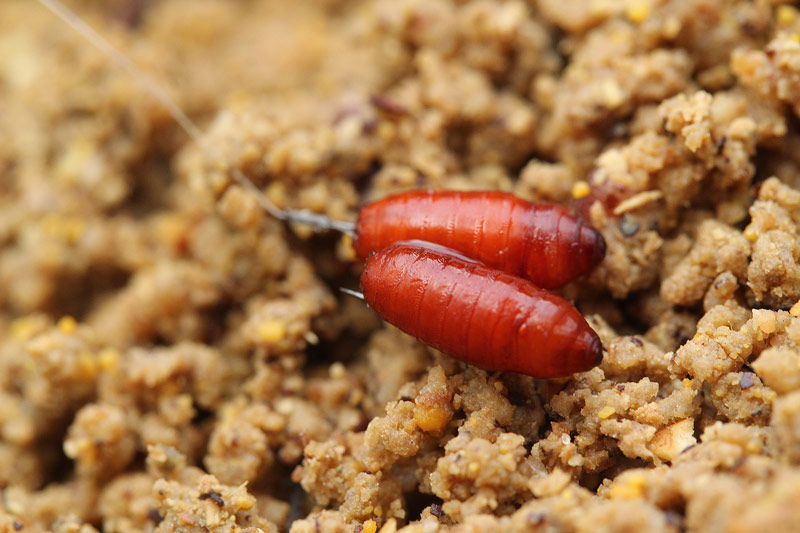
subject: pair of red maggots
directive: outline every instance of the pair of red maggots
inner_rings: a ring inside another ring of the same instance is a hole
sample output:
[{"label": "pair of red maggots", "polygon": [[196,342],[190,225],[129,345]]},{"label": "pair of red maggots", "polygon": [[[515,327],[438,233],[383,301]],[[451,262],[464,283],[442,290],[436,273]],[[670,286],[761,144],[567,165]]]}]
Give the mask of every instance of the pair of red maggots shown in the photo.
[{"label": "pair of red maggots", "polygon": [[557,205],[531,203],[501,192],[414,191],[389,197],[362,208],[354,230],[356,254],[366,261],[360,284],[366,302],[384,319],[433,347],[483,369],[513,371],[541,378],[561,377],[591,369],[602,361],[602,345],[599,337],[570,302],[544,289],[554,289],[592,270],[605,256],[605,243],[601,234]]},{"label": "pair of red maggots", "polygon": [[[509,194],[494,192],[412,192],[393,196],[363,207],[355,227],[307,212],[277,209],[239,170],[231,169],[231,178],[252,193],[269,213],[282,220],[309,223],[326,228],[340,229],[354,233],[356,253],[366,262],[360,283],[365,301],[384,319],[428,344],[463,361],[491,370],[514,371],[537,377],[560,377],[591,369],[602,361],[602,342],[575,307],[566,300],[546,290],[557,288],[594,268],[605,256],[603,235],[572,216],[561,206],[529,203]],[[160,87],[58,0],[38,0],[134,76],[164,106],[186,132],[210,154],[216,152],[197,127]]]}]

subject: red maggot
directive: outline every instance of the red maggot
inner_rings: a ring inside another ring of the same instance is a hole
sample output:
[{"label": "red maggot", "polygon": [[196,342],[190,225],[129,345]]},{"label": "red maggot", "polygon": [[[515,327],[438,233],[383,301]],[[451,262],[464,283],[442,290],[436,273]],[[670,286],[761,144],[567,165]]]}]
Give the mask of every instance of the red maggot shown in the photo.
[{"label": "red maggot", "polygon": [[354,248],[359,258],[366,259],[368,255],[396,242],[414,239],[432,242],[452,249],[489,266],[528,279],[544,289],[556,289],[593,269],[605,256],[605,242],[601,233],[570,214],[564,207],[552,204],[533,204],[508,193],[492,191],[476,191],[472,192],[416,190],[390,196],[362,207],[355,228]]},{"label": "red maggot", "polygon": [[397,243],[369,256],[366,260],[361,285],[365,301],[384,319],[429,345],[460,360],[488,370],[513,371],[540,378],[562,377],[589,370],[602,361],[602,344],[597,334],[570,302],[524,279],[461,257],[415,243]]}]

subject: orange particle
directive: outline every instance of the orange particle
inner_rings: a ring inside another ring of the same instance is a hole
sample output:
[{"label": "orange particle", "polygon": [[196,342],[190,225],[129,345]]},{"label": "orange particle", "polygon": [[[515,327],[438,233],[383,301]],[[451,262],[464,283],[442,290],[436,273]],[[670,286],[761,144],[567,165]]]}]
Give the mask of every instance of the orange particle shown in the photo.
[{"label": "orange particle", "polygon": [[364,532],[362,533],[375,533],[377,530],[377,524],[373,519],[372,521],[371,519],[364,522],[362,531]]},{"label": "orange particle", "polygon": [[419,428],[426,432],[438,431],[444,428],[450,419],[450,415],[446,410],[439,407],[421,405],[417,405],[414,410],[414,420]]},{"label": "orange particle", "polygon": [[573,186],[572,191],[572,195],[574,199],[578,199],[586,197],[590,194],[591,190],[589,185],[586,181],[579,181]]}]

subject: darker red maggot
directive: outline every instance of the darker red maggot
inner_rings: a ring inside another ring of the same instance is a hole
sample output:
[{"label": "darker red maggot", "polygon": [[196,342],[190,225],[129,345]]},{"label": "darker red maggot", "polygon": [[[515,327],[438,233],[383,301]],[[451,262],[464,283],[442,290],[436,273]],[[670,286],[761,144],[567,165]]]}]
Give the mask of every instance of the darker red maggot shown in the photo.
[{"label": "darker red maggot", "polygon": [[602,361],[602,345],[598,336],[575,307],[568,301],[521,278],[439,250],[408,243],[397,243],[367,257],[360,284],[366,302],[384,319],[429,345],[458,359],[488,370],[513,371],[540,378],[562,377],[589,370]]}]

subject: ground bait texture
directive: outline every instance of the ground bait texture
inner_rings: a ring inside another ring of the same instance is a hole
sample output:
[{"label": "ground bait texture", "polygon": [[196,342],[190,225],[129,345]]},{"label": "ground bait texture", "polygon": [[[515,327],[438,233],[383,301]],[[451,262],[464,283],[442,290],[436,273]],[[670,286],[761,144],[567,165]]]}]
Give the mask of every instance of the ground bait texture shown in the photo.
[{"label": "ground bait texture", "polygon": [[[213,154],[192,143],[140,84],[31,0],[3,0],[0,11],[0,532],[287,531],[298,533],[597,531],[797,531],[800,515],[800,16],[789,2],[730,0],[379,0],[375,1],[75,0],[72,6],[161,84],[197,122],[215,149]],[[563,289],[585,314],[607,347],[602,366],[572,378],[549,381],[479,370],[432,351],[377,319],[361,302],[338,294],[337,286],[355,287],[359,269],[348,240],[267,218],[250,195],[229,179],[229,168],[240,168],[277,204],[353,221],[362,203],[410,188],[501,189],[528,199],[570,204],[605,235],[608,257],[592,275]]]}]

